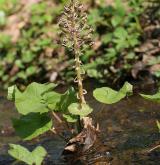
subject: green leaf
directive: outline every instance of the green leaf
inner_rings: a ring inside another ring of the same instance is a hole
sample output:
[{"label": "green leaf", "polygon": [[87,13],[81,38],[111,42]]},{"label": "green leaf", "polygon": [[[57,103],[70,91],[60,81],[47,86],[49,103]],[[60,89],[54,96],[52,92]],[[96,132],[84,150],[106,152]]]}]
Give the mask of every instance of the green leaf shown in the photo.
[{"label": "green leaf", "polygon": [[110,48],[108,49],[107,50],[107,54],[105,55],[106,59],[110,60],[109,61],[115,58],[117,54],[116,50],[114,48]]},{"label": "green leaf", "polygon": [[4,11],[0,10],[0,26],[4,26],[6,22],[6,15]]},{"label": "green leaf", "polygon": [[120,16],[116,15],[112,17],[114,18],[111,19],[111,24],[112,22],[113,27],[115,27],[121,23],[124,18]]},{"label": "green leaf", "polygon": [[34,53],[28,50],[27,49],[24,53],[23,51],[22,57],[21,57],[23,62],[25,63],[29,63],[34,59],[36,55],[34,54],[32,54]]},{"label": "green leaf", "polygon": [[156,71],[152,74],[158,78],[160,78],[160,70]]},{"label": "green leaf", "polygon": [[18,59],[18,60],[15,61],[15,65],[19,68],[23,68],[22,69],[25,67],[22,62],[22,61]]},{"label": "green leaf", "polygon": [[15,104],[18,111],[20,113],[24,115],[25,115],[32,112],[37,112],[44,113],[49,111],[49,109],[48,109],[44,99],[43,96],[46,92],[48,92],[53,89],[56,85],[51,83],[52,84],[39,84],[35,82],[34,82],[28,86],[24,92],[20,92],[16,87],[15,90]]},{"label": "green leaf", "polygon": [[61,98],[62,95],[56,92],[52,91],[52,92],[45,93],[43,96],[44,100],[45,100],[47,105],[49,108],[49,109],[54,110],[56,109],[56,105],[59,103],[62,103],[60,102]]},{"label": "green leaf", "polygon": [[69,114],[70,115],[63,114],[64,119],[65,118],[67,122],[73,123],[77,122],[78,118],[77,116]]},{"label": "green leaf", "polygon": [[123,4],[122,0],[115,0],[115,3],[116,13],[121,16],[125,16],[126,10],[125,12],[125,8]]},{"label": "green leaf", "polygon": [[105,44],[109,44],[107,43],[112,42],[113,34],[112,33],[108,33],[108,34],[103,35],[101,40],[103,40],[101,41]]},{"label": "green leaf", "polygon": [[39,69],[35,66],[31,66],[27,68],[26,71],[27,76],[32,76],[30,75],[36,74],[36,73],[38,70]]},{"label": "green leaf", "polygon": [[37,165],[41,165],[43,160],[47,154],[46,150],[41,146],[36,147],[31,153],[28,149],[27,149],[24,147],[20,145],[13,144],[9,144],[10,148],[8,152],[10,156],[11,155],[14,158],[20,161],[24,162],[29,165],[33,165],[33,164]]},{"label": "green leaf", "polygon": [[76,102],[77,102],[77,98],[76,93],[73,87],[69,88],[61,97],[61,100],[60,101],[57,105],[57,111],[60,111],[66,113],[64,112],[68,112],[68,106],[73,103]]},{"label": "green leaf", "polygon": [[88,17],[88,21],[90,25],[96,25],[102,22],[103,22],[103,17],[101,17],[100,12],[98,9],[92,9],[90,12],[90,13]]},{"label": "green leaf", "polygon": [[18,72],[16,76],[21,79],[26,80],[27,78],[27,76],[25,72],[23,71],[19,71],[21,72]]},{"label": "green leaf", "polygon": [[77,121],[77,116],[70,114],[70,112],[68,110],[69,105],[75,102],[77,102],[77,98],[76,93],[73,87],[72,87],[68,89],[65,93],[60,96],[60,100],[59,101],[56,105],[56,106],[55,110],[63,113],[63,116],[67,122],[69,122],[73,123]]},{"label": "green leaf", "polygon": [[99,70],[93,69],[89,69],[87,70],[87,74],[89,77],[98,78],[96,79],[101,78],[102,78],[102,74],[99,72],[97,71]]},{"label": "green leaf", "polygon": [[[0,35],[1,35],[0,40],[0,48],[10,48],[11,42],[11,36],[3,34],[2,32]],[[13,56],[12,57],[13,59]]]},{"label": "green leaf", "polygon": [[90,106],[86,104],[82,104],[81,108],[79,103],[72,103],[68,108],[69,112],[74,115],[79,115],[81,118],[86,116],[90,114],[93,110],[93,109],[89,107]]},{"label": "green leaf", "polygon": [[114,36],[116,37],[124,40],[126,37],[127,39],[128,33],[123,27],[119,27],[115,29],[117,30],[114,31]]},{"label": "green leaf", "polygon": [[117,102],[126,97],[127,95],[132,94],[132,90],[133,86],[127,82],[126,81],[122,88],[118,91],[116,91],[108,87],[104,87],[100,88],[94,90],[93,95],[95,98],[96,99],[101,102],[107,104],[112,104]]},{"label": "green leaf", "polygon": [[13,127],[15,128],[17,135],[24,139],[25,140],[30,140],[46,132],[52,128],[52,122],[50,118],[48,117],[46,113],[41,114],[39,113],[30,113],[30,114],[23,116],[20,117],[20,119],[13,119]]},{"label": "green leaf", "polygon": [[7,99],[13,101],[15,98],[15,90],[16,86],[14,84],[12,87],[11,85],[8,89],[8,92]]},{"label": "green leaf", "polygon": [[140,94],[142,97],[148,100],[153,101],[159,103],[160,103],[160,90],[159,92],[153,95],[150,95]]}]

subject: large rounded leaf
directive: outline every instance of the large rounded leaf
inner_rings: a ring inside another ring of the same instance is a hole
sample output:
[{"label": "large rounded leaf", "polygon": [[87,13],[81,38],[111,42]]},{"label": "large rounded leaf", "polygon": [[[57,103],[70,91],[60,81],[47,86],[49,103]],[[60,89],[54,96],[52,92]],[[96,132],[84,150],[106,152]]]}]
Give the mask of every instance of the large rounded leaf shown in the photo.
[{"label": "large rounded leaf", "polygon": [[15,104],[18,111],[20,113],[24,115],[28,114],[29,113],[33,112],[38,113],[36,112],[44,113],[49,111],[49,109],[47,107],[46,101],[44,100],[43,95],[45,95],[45,93],[50,92],[56,85],[52,83],[50,84],[40,84],[33,82],[28,86],[24,92],[19,91],[17,87],[15,87],[15,86],[8,89],[9,93],[8,97],[9,99],[13,99],[15,100]]},{"label": "large rounded leaf", "polygon": [[15,128],[17,135],[21,137],[22,139],[26,140],[30,140],[44,133],[52,128],[52,122],[50,118],[48,117],[46,113],[41,114],[39,113],[30,113],[30,114],[23,116],[20,117],[20,119],[13,119],[13,127]]},{"label": "large rounded leaf", "polygon": [[47,153],[45,149],[42,147],[40,146],[36,147],[31,153],[29,150],[22,146],[21,145],[9,144],[10,148],[8,152],[10,156],[11,155],[14,158],[20,161],[24,162],[29,165],[33,165],[33,164],[37,165],[41,165],[43,160]]},{"label": "large rounded leaf", "polygon": [[127,82],[123,85],[123,87],[118,91],[114,90],[108,87],[104,87],[100,88],[94,90],[93,95],[97,100],[103,103],[107,104],[111,104],[115,103],[119,101],[128,95],[132,94],[132,90],[133,86]]},{"label": "large rounded leaf", "polygon": [[79,103],[72,103],[68,108],[69,112],[74,115],[78,115],[82,118],[83,117],[85,117],[90,114],[93,110],[91,107],[88,107],[90,106],[86,104],[82,104],[81,107]]}]

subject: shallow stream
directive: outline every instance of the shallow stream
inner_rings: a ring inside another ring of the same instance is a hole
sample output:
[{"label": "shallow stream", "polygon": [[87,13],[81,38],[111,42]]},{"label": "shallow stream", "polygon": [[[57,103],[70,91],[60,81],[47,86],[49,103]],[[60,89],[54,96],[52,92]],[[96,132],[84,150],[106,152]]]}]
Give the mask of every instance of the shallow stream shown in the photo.
[{"label": "shallow stream", "polygon": [[[90,105],[94,108],[94,112],[92,116],[95,121],[99,122],[101,131],[99,141],[87,154],[79,156],[80,161],[75,164],[80,164],[93,165],[91,164],[100,165],[152,165],[156,165],[160,164],[160,149],[157,149],[151,152],[148,151],[156,146],[160,144],[160,134],[158,131],[156,124],[156,120],[159,119],[160,121],[160,105],[150,102],[146,101],[139,96],[135,94],[134,96],[127,98],[116,104],[112,105],[107,105],[101,104],[92,98],[90,92],[88,99]],[[8,143],[22,143],[19,138],[15,135],[14,131],[11,125],[11,118],[16,117],[18,115],[12,103],[5,99],[5,93],[1,92],[0,95],[0,165],[11,165],[14,160],[7,155]],[[46,159],[45,164],[50,165],[65,165],[70,164],[65,162],[61,156],[61,154],[65,145],[65,142],[59,138],[55,136],[48,136],[29,143],[23,143],[31,149],[34,148],[35,144],[42,144],[46,149],[49,155]]]}]

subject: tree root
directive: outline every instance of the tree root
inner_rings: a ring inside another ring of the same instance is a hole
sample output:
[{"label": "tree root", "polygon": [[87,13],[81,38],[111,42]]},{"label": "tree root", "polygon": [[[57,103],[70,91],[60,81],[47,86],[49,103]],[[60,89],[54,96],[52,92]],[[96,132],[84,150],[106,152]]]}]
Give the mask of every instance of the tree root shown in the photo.
[{"label": "tree root", "polygon": [[94,144],[97,138],[97,134],[101,131],[99,129],[99,125],[98,123],[96,128],[93,124],[93,122],[92,118],[88,117],[84,117],[83,120],[84,127],[82,131],[75,137],[70,140],[64,150],[64,156],[67,153],[82,153],[90,149]]}]

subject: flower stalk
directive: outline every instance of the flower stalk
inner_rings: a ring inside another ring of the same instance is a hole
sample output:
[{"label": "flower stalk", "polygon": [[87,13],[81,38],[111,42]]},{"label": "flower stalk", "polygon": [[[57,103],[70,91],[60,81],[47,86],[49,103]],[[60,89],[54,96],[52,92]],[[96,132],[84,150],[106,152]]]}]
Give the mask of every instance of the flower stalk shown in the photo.
[{"label": "flower stalk", "polygon": [[[73,33],[73,40],[74,48],[73,52],[74,50],[75,62],[75,67],[77,78],[76,78],[78,85],[78,98],[80,102],[80,106],[81,105],[84,103],[86,103],[85,100],[83,90],[84,92],[83,87],[81,72],[81,64],[82,62],[80,60],[80,47],[77,40],[78,39],[77,35],[78,35],[76,30],[74,30]],[[73,29],[76,29],[75,17],[73,15],[72,17],[72,24]],[[76,13],[75,12],[74,10],[75,10],[74,6],[75,8],[74,0],[72,0],[73,5],[72,8],[72,13]]]},{"label": "flower stalk", "polygon": [[80,57],[83,53],[84,44],[85,45],[91,45],[93,44],[92,39],[92,34],[91,34],[93,30],[92,29],[88,24],[87,26],[87,15],[82,4],[75,0],[71,0],[69,5],[64,7],[64,11],[59,21],[59,25],[60,25],[62,31],[61,36],[62,34],[63,41],[62,45],[70,49],[74,55],[75,61],[75,67],[76,75],[75,82],[78,83],[78,92],[77,96],[79,100],[79,101],[81,108],[83,103],[84,104],[86,103],[85,99],[84,94],[86,94],[86,90],[83,87],[83,83],[82,72],[82,61],[81,63]]}]

